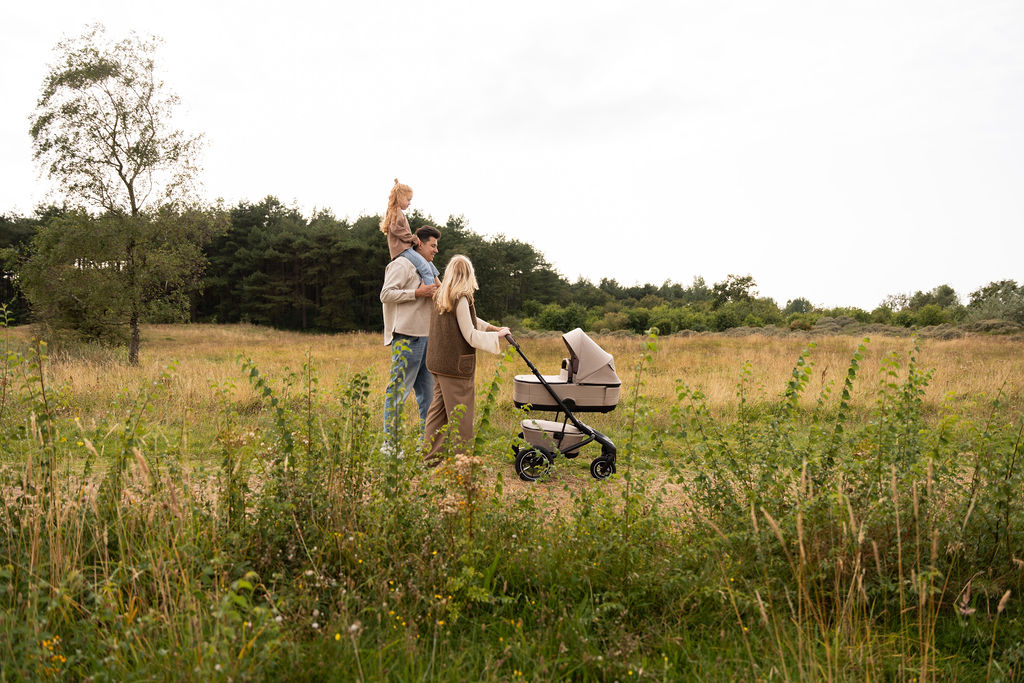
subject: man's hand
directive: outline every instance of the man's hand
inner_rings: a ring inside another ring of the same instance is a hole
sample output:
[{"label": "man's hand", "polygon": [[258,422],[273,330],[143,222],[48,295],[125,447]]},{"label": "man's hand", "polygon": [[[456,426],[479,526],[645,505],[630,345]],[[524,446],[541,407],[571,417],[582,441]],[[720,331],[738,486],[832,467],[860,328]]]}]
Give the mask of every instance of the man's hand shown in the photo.
[{"label": "man's hand", "polygon": [[507,327],[501,327],[494,331],[496,331],[500,339],[505,337],[505,336],[510,334],[510,329]]},{"label": "man's hand", "polygon": [[421,284],[415,291],[415,296],[419,298],[431,298],[437,290],[439,286],[436,282],[433,284],[427,285],[421,278]]}]

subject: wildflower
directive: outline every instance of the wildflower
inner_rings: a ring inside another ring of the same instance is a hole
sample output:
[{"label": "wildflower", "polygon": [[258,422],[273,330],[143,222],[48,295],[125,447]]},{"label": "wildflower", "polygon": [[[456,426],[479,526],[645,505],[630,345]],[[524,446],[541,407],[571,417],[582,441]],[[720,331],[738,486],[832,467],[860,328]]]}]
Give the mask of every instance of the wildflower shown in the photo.
[{"label": "wildflower", "polygon": [[318,622],[313,622],[312,624],[312,628],[315,630],[319,630],[319,626]]},{"label": "wildflower", "polygon": [[341,637],[341,634],[340,633],[336,633],[334,637],[335,641],[339,641]]},{"label": "wildflower", "polygon": [[352,635],[357,636],[362,632],[363,627],[360,621],[356,620],[351,624],[349,628],[349,633]]}]

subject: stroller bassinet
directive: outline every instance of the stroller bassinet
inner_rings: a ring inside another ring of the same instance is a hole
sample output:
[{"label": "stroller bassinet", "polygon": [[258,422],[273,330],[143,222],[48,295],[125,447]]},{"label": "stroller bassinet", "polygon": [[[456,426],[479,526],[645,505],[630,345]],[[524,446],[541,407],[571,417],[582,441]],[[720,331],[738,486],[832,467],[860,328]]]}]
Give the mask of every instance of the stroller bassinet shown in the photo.
[{"label": "stroller bassinet", "polygon": [[613,357],[599,346],[579,327],[563,335],[563,340],[571,356],[563,360],[560,375],[518,375],[513,378],[513,402],[519,408],[529,406],[536,411],[561,411],[560,407],[544,384],[549,385],[554,394],[573,412],[609,412],[615,409],[619,396],[621,382],[615,371]]}]

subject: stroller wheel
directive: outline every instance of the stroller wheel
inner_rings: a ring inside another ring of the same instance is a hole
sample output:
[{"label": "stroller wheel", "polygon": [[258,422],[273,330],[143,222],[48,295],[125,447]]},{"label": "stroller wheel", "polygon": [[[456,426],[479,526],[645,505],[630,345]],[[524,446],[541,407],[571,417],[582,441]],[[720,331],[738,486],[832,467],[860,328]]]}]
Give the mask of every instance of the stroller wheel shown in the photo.
[{"label": "stroller wheel", "polygon": [[606,459],[602,457],[598,457],[593,460],[590,467],[591,475],[596,479],[601,480],[605,479],[615,472],[616,469],[613,461]]},{"label": "stroller wheel", "polygon": [[550,468],[551,463],[545,455],[533,448],[524,448],[518,451],[515,460],[515,468],[516,472],[521,479],[530,482],[535,481],[546,475]]}]

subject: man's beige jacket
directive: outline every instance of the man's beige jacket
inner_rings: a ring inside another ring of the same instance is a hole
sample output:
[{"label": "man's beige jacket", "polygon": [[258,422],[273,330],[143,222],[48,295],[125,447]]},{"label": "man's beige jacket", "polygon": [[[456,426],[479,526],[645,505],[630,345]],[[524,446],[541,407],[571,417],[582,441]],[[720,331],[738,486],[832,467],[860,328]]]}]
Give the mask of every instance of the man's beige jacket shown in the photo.
[{"label": "man's beige jacket", "polygon": [[386,266],[384,281],[380,294],[383,311],[384,329],[384,345],[391,344],[395,333],[423,337],[429,334],[432,298],[415,297],[415,290],[421,285],[421,279],[413,263],[404,257],[397,257]]}]

